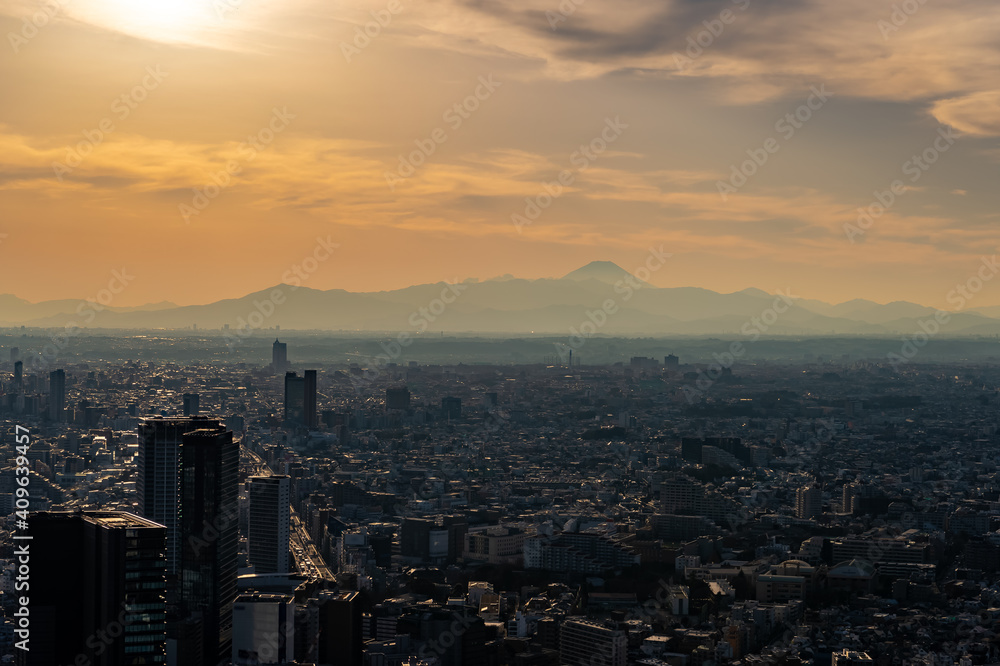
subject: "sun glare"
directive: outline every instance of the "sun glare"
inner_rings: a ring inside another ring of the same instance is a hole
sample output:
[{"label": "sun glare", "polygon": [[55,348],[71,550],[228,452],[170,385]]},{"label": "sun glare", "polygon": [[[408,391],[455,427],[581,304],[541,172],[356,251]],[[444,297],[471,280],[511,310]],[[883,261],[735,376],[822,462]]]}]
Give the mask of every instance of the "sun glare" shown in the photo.
[{"label": "sun glare", "polygon": [[76,5],[74,13],[87,22],[140,38],[169,43],[202,43],[211,32],[222,30],[226,22],[236,17],[242,0],[92,0],[84,5]]}]

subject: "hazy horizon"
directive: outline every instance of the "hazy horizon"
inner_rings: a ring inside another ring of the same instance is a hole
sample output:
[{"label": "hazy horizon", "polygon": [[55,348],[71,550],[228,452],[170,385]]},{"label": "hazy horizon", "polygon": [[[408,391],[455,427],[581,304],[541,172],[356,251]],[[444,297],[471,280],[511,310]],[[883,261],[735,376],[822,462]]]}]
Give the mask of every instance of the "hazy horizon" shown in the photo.
[{"label": "hazy horizon", "polygon": [[[2,0],[0,66],[6,93],[0,100],[0,187],[4,211],[0,229],[0,289],[31,301],[89,297],[123,267],[137,276],[114,304],[207,303],[273,286],[323,238],[339,247],[310,277],[308,287],[370,292],[473,276],[514,275],[530,279],[566,273],[599,257],[630,270],[661,244],[673,257],[649,282],[657,287],[696,286],[720,292],[790,289],[827,302],[904,300],[944,308],[948,291],[969,279],[997,246],[997,81],[990,74],[1000,57],[994,46],[1000,6],[977,0],[941,5],[882,1],[789,5],[771,0],[672,0],[666,4],[533,1],[515,6],[450,0],[442,5],[377,0],[334,6],[312,0],[276,4],[250,0],[185,0],[165,6],[98,0],[84,3]],[[976,305],[1000,305],[1000,295],[989,287],[976,296]]]},{"label": "hazy horizon", "polygon": [[[529,278],[517,275],[505,274],[485,278],[476,276],[461,277],[456,280],[443,279],[435,282],[413,283],[401,283],[397,286],[369,291],[356,291],[337,286],[322,288],[306,284],[297,284],[281,281],[248,291],[230,294],[219,299],[187,302],[179,302],[175,300],[164,300],[153,302],[131,303],[122,303],[120,307],[139,308],[150,306],[168,305],[181,307],[207,305],[224,300],[237,299],[267,291],[272,288],[285,286],[317,291],[346,291],[352,293],[381,293],[405,290],[412,287],[451,283],[466,283],[499,282],[515,280],[522,280],[530,282],[564,279],[564,276],[550,275]],[[39,300],[30,300],[12,292],[4,292],[0,295],[10,295],[32,304],[36,304],[53,301],[86,300],[86,297],[67,295]],[[862,297],[858,297],[841,301],[823,301],[833,305],[847,303],[854,300],[865,300],[881,305],[885,305],[904,301],[900,299],[889,301],[882,301]],[[728,292],[720,291],[715,293],[726,295],[750,291],[762,291],[771,295],[775,290],[768,290],[756,285],[749,285],[743,288]],[[691,284],[679,284],[666,287],[649,286],[662,289],[707,289],[699,285]],[[813,300],[823,300],[804,294],[801,297]],[[913,302],[926,307],[935,307],[929,304]]]}]

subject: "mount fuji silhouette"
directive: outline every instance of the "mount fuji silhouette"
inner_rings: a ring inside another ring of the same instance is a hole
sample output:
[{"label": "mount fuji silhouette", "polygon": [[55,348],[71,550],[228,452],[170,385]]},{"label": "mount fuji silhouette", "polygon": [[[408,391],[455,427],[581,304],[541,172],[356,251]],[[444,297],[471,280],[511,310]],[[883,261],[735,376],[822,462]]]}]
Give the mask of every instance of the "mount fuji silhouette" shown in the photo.
[{"label": "mount fuji silhouette", "polygon": [[[613,298],[617,307],[598,334],[619,336],[740,335],[742,326],[771,307],[777,297],[755,287],[727,294],[696,287],[656,287],[631,276],[628,291],[621,284],[630,273],[611,261],[593,261],[559,278],[523,279],[510,276],[482,281],[471,279],[454,286],[443,283],[417,285],[389,291],[351,292],[339,289],[322,290],[281,284],[240,297],[201,305],[179,306],[167,302],[127,308],[106,307],[85,323],[77,313],[80,300],[63,300],[31,303],[10,295],[0,295],[0,326],[62,328],[71,323],[89,329],[184,329],[219,330],[241,328],[257,311],[266,316],[261,328],[356,332],[441,332],[515,335],[525,333],[563,335],[586,319],[587,314]],[[912,334],[934,309],[906,301],[884,304],[858,299],[835,305],[798,297],[767,330],[766,335],[796,335],[803,336]],[[951,314],[947,335],[1000,335],[1000,308],[990,307]],[[276,288],[285,295],[281,303],[263,313],[258,305],[269,299]],[[414,318],[427,324],[415,328]]]}]

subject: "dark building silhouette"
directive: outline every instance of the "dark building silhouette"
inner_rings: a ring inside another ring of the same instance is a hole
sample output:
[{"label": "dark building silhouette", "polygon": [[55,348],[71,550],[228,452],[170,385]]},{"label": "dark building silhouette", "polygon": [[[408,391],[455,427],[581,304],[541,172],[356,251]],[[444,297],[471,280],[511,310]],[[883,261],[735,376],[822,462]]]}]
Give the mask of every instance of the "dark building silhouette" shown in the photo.
[{"label": "dark building silhouette", "polygon": [[317,410],[317,370],[304,370],[303,405],[303,423],[307,428],[314,429],[318,427]]},{"label": "dark building silhouette", "polygon": [[181,537],[179,613],[188,640],[178,642],[179,663],[185,666],[212,666],[231,657],[232,637],[232,607],[236,594],[238,537],[238,474],[239,450],[232,433],[218,423],[216,427],[194,430],[183,434],[180,459],[181,487],[179,528]]},{"label": "dark building silhouette", "polygon": [[276,339],[272,346],[272,365],[275,372],[280,373],[285,371],[288,367],[287,354],[287,343],[281,343]]},{"label": "dark building silhouette", "polygon": [[319,596],[319,636],[318,655],[319,663],[341,666],[362,666],[364,641],[361,595],[353,590],[337,593],[321,592]]},{"label": "dark building silhouette", "polygon": [[675,355],[671,354],[664,357],[664,367],[668,370],[679,370],[679,357]]},{"label": "dark building silhouette", "polygon": [[305,399],[305,381],[304,377],[298,377],[296,372],[288,372],[285,374],[284,391],[284,421],[288,424],[299,424],[303,422],[305,409],[304,407]]},{"label": "dark building silhouette", "polygon": [[452,419],[459,419],[462,415],[462,400],[460,397],[446,396],[441,399],[442,412],[445,418]]},{"label": "dark building silhouette", "polygon": [[31,635],[28,653],[16,649],[18,663],[27,666],[57,666],[86,663],[95,666],[130,666],[165,663],[166,620],[165,591],[165,526],[119,510],[75,512],[42,512],[29,516],[31,541],[15,542],[15,549],[23,543],[30,544],[31,569],[30,590]]},{"label": "dark building silhouette", "polygon": [[65,372],[62,368],[50,372],[49,400],[48,407],[48,415],[50,420],[60,422],[64,420],[65,402]]},{"label": "dark building silhouette", "polygon": [[290,477],[285,475],[257,476],[249,478],[248,537],[249,560],[257,574],[272,573],[287,573],[290,569],[289,543],[290,539]]},{"label": "dark building silhouette", "polygon": [[425,659],[436,658],[442,666],[478,666],[489,663],[486,648],[486,630],[484,620],[467,607],[432,607],[425,609],[414,610],[401,614],[397,624],[397,633],[410,635],[411,639],[422,645],[418,650],[418,657]]},{"label": "dark building silhouette", "polygon": [[464,516],[445,515],[436,519],[412,518],[403,519],[400,529],[400,552],[401,556],[439,563],[454,563],[464,551],[465,537],[468,531],[468,521]]},{"label": "dark building silhouette", "polygon": [[400,553],[405,557],[415,557],[424,560],[429,559],[430,532],[435,528],[435,522],[429,519],[421,518],[404,518],[400,528]]},{"label": "dark building silhouette", "polygon": [[154,417],[141,420],[138,430],[139,445],[137,471],[137,491],[141,515],[167,527],[167,575],[178,575],[180,563],[180,533],[178,523],[180,511],[180,452],[183,434],[194,430],[221,427],[217,420],[205,417]]},{"label": "dark building silhouette", "polygon": [[231,608],[236,592],[238,525],[238,445],[230,432],[217,419],[193,417],[147,418],[140,422],[137,488],[142,515],[166,526],[168,629],[168,648],[176,651],[178,664],[186,666],[214,666],[220,659],[229,657],[232,627]]},{"label": "dark building silhouette", "polygon": [[390,388],[386,388],[386,410],[407,410],[410,405],[410,393],[407,387]]},{"label": "dark building silhouette", "polygon": [[15,387],[19,390],[23,387],[23,362],[19,360],[14,362],[14,379]]},{"label": "dark building silhouette", "polygon": [[199,394],[185,393],[183,396],[183,416],[199,416],[200,402]]},{"label": "dark building silhouette", "polygon": [[287,372],[285,376],[284,411],[284,422],[289,425],[298,425],[313,429],[318,426],[317,413],[317,374],[315,370],[306,370],[303,377],[299,377],[296,372]]}]

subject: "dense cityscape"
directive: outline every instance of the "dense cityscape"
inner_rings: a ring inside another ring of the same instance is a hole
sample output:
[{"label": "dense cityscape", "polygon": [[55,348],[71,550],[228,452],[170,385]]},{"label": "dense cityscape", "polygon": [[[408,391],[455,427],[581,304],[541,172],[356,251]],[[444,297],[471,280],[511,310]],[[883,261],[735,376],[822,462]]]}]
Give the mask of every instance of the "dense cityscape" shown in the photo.
[{"label": "dense cityscape", "polygon": [[1000,3],[995,0],[345,0],[0,0],[0,614],[0,666],[1000,666]]},{"label": "dense cityscape", "polygon": [[301,364],[292,343],[277,341],[258,363],[180,363],[167,360],[68,362],[50,368],[13,346],[2,363],[3,455],[0,490],[4,664],[84,664],[438,666],[677,666],[771,664],[971,665],[1000,661],[1000,483],[997,447],[1000,370],[987,363],[930,362],[897,367],[883,359],[822,358],[716,365],[680,358],[667,340],[657,357],[635,356],[613,363],[440,364],[411,361]]}]

